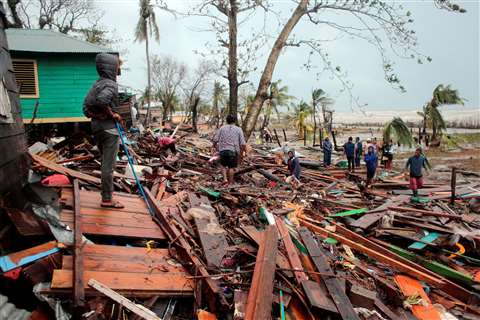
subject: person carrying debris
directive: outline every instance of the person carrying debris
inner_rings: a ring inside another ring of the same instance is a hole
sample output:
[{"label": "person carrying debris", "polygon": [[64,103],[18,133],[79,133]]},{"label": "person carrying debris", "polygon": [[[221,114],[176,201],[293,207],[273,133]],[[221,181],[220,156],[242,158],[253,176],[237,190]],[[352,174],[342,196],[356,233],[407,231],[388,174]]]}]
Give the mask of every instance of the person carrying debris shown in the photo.
[{"label": "person carrying debris", "polygon": [[246,151],[246,144],[243,132],[241,128],[235,125],[235,116],[229,114],[226,118],[227,124],[222,126],[216,133],[213,139],[214,148],[219,152],[223,178],[225,184],[233,184],[234,180],[234,175],[235,169],[241,161]]},{"label": "person carrying debris", "polygon": [[353,143],[353,139],[354,138],[350,137],[348,138],[348,142],[344,144],[344,153],[347,159],[348,163],[348,169],[350,172],[354,172],[355,170],[354,160],[355,152],[355,144]]},{"label": "person carrying debris", "polygon": [[422,154],[422,150],[419,146],[415,151],[415,154],[407,160],[405,168],[406,172],[410,168],[410,181],[409,186],[412,191],[414,197],[418,197],[418,189],[423,187],[423,179],[422,168],[427,170],[427,162],[426,158]]},{"label": "person carrying debris", "polygon": [[121,62],[116,55],[101,53],[96,55],[96,68],[100,78],[93,84],[84,100],[83,111],[86,117],[91,118],[91,126],[101,157],[101,207],[124,208],[123,204],[117,201],[112,198],[113,188],[113,174],[117,156],[119,143],[119,133],[116,127],[116,122],[122,122],[122,117],[116,112],[119,106],[118,87],[116,80],[116,76],[120,74],[120,68]]},{"label": "person carrying debris", "polygon": [[300,184],[300,176],[301,170],[300,163],[298,158],[295,154],[295,150],[293,148],[288,151],[288,157],[287,164],[290,175],[286,180],[287,183],[291,183],[292,185],[297,186]]},{"label": "person carrying debris", "polygon": [[323,161],[325,166],[327,167],[331,165],[332,148],[333,148],[332,144],[330,141],[328,136],[324,139],[322,147],[323,149],[324,159]]},{"label": "person carrying debris", "polygon": [[358,168],[360,167],[361,161],[361,157],[363,153],[363,143],[360,139],[360,137],[356,137],[355,148],[355,167]]},{"label": "person carrying debris", "polygon": [[367,174],[366,187],[368,187],[372,182],[375,176],[378,160],[378,158],[374,151],[374,147],[373,146],[369,146],[367,152],[367,154],[365,154],[364,159],[366,166],[367,170]]}]

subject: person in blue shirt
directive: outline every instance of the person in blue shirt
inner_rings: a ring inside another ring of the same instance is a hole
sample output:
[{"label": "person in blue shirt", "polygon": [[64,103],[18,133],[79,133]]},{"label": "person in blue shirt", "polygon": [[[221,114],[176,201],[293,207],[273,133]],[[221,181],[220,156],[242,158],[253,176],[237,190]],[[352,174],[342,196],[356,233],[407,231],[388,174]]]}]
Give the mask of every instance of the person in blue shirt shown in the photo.
[{"label": "person in blue shirt", "polygon": [[331,165],[332,148],[332,144],[330,141],[328,136],[324,139],[323,143],[322,147],[323,147],[324,160],[324,164],[326,167]]},{"label": "person in blue shirt", "polygon": [[426,158],[422,154],[422,148],[417,148],[414,155],[408,159],[405,167],[405,171],[409,169],[410,177],[410,181],[409,186],[412,191],[414,197],[418,197],[418,189],[423,187],[423,176],[422,169],[427,170],[427,162]]},{"label": "person in blue shirt", "polygon": [[369,145],[367,154],[365,154],[364,158],[365,164],[366,162],[367,173],[367,177],[366,186],[368,187],[372,182],[375,176],[377,166],[378,158],[376,154],[375,155],[374,147]]},{"label": "person in blue shirt", "polygon": [[344,154],[346,155],[348,163],[348,169],[350,172],[354,172],[355,170],[354,160],[355,152],[355,144],[353,143],[353,139],[354,138],[350,137],[348,138],[348,142],[344,144]]}]

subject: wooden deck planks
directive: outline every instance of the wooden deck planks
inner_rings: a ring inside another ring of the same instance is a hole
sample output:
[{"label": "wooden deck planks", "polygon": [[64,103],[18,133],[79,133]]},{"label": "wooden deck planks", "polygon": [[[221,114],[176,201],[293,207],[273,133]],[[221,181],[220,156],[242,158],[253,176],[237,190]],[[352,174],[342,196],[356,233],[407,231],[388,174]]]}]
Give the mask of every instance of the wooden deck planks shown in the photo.
[{"label": "wooden deck planks", "polygon": [[[135,273],[111,272],[84,270],[83,278],[86,290],[88,287],[88,280],[95,279],[105,284],[114,290],[123,291],[150,291],[154,294],[159,294],[163,293],[168,296],[183,295],[193,295],[193,283],[191,279],[187,279],[185,274],[175,274],[165,273],[157,274]],[[51,287],[53,289],[72,289],[73,270],[54,270]]]}]

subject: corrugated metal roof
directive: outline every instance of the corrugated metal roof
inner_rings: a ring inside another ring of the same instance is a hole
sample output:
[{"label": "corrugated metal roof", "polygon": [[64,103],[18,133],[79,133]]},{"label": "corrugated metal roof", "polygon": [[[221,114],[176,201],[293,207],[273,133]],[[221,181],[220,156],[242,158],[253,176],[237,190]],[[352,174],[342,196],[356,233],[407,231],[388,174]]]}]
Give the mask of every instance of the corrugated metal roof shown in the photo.
[{"label": "corrugated metal roof", "polygon": [[57,32],[51,30],[29,29],[19,29],[11,28],[6,30],[6,34],[10,51],[46,52],[63,53],[93,53],[108,52],[113,53],[116,51],[103,47]]}]

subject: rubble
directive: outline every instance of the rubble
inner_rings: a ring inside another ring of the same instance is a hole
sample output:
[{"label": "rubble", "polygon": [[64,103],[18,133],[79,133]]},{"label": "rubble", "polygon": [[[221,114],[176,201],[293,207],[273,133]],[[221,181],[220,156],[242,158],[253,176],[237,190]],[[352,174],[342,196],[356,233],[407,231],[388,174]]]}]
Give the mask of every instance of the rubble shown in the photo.
[{"label": "rubble", "polygon": [[[145,190],[145,199],[140,195],[126,157],[121,155],[114,175],[116,196],[126,207],[122,209],[101,208],[98,175],[100,165],[94,149],[85,140],[67,152],[67,148],[43,145],[30,148],[33,170],[44,178],[61,174],[69,180],[57,177],[61,184],[43,183],[45,188],[56,190],[59,200],[51,206],[39,204],[22,208],[3,208],[24,244],[21,250],[12,249],[0,258],[2,277],[13,283],[24,277],[37,287],[35,294],[51,300],[54,306],[60,300],[62,307],[76,318],[93,319],[270,319],[406,319],[472,319],[480,317],[479,297],[480,289],[480,215],[469,209],[472,199],[480,199],[479,184],[458,178],[455,184],[432,182],[420,190],[420,198],[412,199],[401,174],[384,171],[370,189],[365,189],[362,184],[365,174],[362,170],[350,174],[344,169],[336,167],[327,168],[313,159],[303,158],[301,184],[296,188],[285,182],[286,168],[282,163],[282,147],[272,150],[280,141],[250,147],[249,155],[236,173],[236,186],[223,186],[208,137],[190,133],[188,125],[176,126],[172,134],[179,136],[176,156],[159,151],[154,131],[130,134],[127,144],[135,162],[135,170]],[[56,240],[50,229],[75,234],[73,241]],[[53,211],[57,214],[41,215],[36,212]],[[13,270],[18,270],[17,278],[7,275]]]}]

